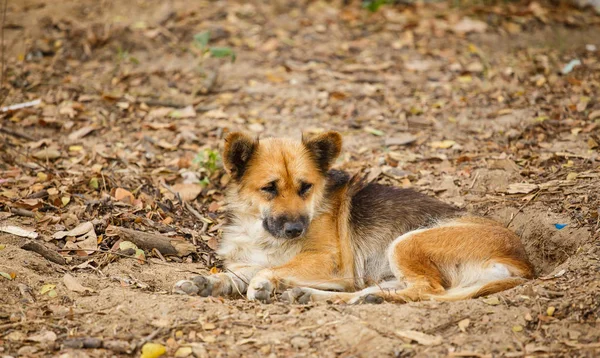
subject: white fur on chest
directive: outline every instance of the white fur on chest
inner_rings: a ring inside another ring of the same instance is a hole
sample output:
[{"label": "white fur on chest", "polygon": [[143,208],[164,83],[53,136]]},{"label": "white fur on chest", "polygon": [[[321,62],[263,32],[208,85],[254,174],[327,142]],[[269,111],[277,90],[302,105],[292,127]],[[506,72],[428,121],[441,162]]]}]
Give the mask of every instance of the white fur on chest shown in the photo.
[{"label": "white fur on chest", "polygon": [[222,239],[217,253],[225,259],[226,264],[241,263],[260,266],[266,268],[282,265],[289,261],[300,252],[301,248],[300,242],[295,242],[283,239],[277,239],[272,237],[263,227],[262,220],[252,216],[236,216],[231,225],[227,226],[224,230]]}]

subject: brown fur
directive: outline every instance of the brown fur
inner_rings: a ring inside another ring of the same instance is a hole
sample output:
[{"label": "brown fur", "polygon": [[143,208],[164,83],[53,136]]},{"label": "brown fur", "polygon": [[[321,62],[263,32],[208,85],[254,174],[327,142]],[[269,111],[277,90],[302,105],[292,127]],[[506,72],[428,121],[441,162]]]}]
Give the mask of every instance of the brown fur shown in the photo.
[{"label": "brown fur", "polygon": [[225,167],[233,179],[227,195],[230,221],[225,228],[219,254],[224,257],[228,272],[194,279],[201,295],[223,295],[246,294],[248,298],[268,302],[272,300],[273,294],[291,288],[284,296],[291,301],[332,300],[377,302],[383,299],[399,302],[427,299],[450,300],[478,297],[513,287],[533,277],[533,269],[517,236],[496,222],[477,217],[462,217],[457,209],[415,191],[365,183],[342,172],[329,169],[341,150],[341,136],[333,131],[312,138],[295,141],[280,139],[255,140],[239,133],[232,133],[226,138],[223,158]]}]

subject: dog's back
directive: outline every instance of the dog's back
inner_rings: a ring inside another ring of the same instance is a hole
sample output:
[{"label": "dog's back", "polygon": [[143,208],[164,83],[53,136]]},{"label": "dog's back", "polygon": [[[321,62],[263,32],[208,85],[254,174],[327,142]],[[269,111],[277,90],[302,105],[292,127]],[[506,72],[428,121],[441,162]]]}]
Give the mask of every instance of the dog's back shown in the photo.
[{"label": "dog's back", "polygon": [[404,189],[372,183],[368,184],[356,183],[357,188],[349,190],[350,198],[350,213],[349,217],[350,237],[354,253],[358,282],[360,286],[373,284],[394,276],[391,272],[385,255],[388,247],[393,240],[406,232],[431,225],[439,221],[455,216],[460,213],[459,209],[411,189]]}]

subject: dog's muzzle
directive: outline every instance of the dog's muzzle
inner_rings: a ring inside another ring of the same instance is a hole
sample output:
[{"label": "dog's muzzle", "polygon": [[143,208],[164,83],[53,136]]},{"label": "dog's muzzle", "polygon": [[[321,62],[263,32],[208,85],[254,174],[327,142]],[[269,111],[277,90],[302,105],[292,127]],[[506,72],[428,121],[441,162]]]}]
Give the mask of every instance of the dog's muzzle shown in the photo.
[{"label": "dog's muzzle", "polygon": [[308,216],[301,216],[298,218],[292,218],[285,216],[280,216],[278,217],[268,217],[263,220],[263,226],[273,236],[278,238],[293,239],[301,237],[305,234],[308,226]]}]

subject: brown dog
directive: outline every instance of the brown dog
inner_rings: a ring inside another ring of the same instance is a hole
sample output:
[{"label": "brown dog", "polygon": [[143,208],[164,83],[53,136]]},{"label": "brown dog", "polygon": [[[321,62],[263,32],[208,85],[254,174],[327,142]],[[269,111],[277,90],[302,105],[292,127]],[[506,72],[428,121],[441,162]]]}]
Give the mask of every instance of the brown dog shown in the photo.
[{"label": "brown dog", "polygon": [[481,218],[460,216],[455,208],[415,191],[365,183],[343,172],[329,169],[341,151],[342,141],[340,133],[328,132],[307,140],[267,139],[258,141],[240,133],[231,133],[226,137],[223,158],[225,168],[232,178],[227,197],[229,221],[224,230],[218,254],[225,258],[226,272],[177,282],[176,292],[184,285],[203,296],[246,295],[249,299],[270,302],[276,293],[289,289],[282,297],[290,301],[306,302],[310,300],[339,300],[347,302],[415,301],[424,299],[457,300],[495,293],[515,286],[533,277],[534,272],[517,235],[495,222]]}]

